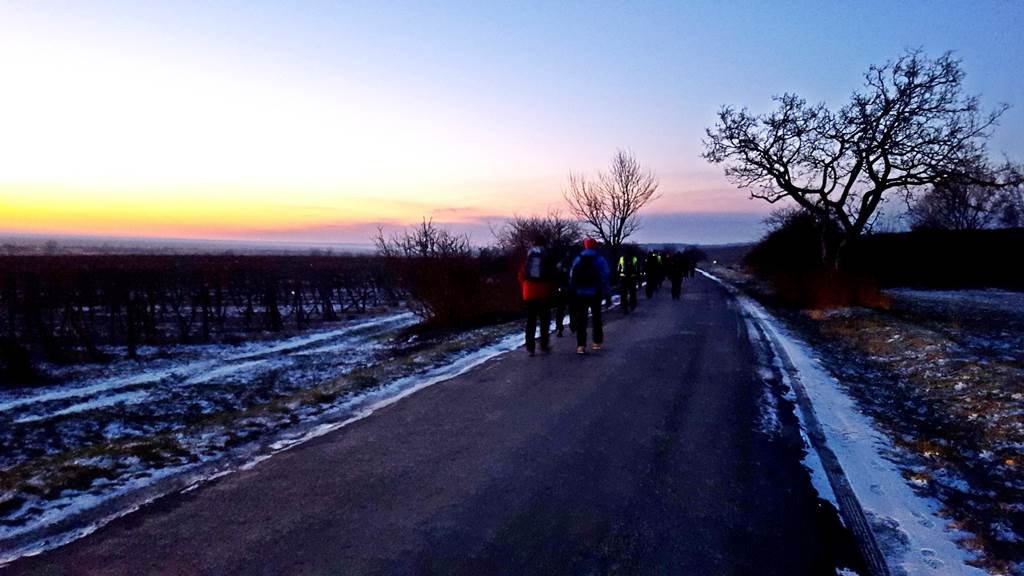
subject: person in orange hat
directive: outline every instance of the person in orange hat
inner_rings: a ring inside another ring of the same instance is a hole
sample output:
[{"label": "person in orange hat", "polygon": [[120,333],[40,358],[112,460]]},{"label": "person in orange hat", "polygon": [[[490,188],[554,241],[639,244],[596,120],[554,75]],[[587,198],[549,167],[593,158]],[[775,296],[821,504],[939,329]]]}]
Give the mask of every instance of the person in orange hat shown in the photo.
[{"label": "person in orange hat", "polygon": [[610,274],[608,262],[597,251],[597,240],[588,236],[583,242],[584,250],[576,257],[570,269],[570,286],[574,294],[573,315],[577,338],[577,354],[586,354],[588,314],[592,319],[593,325],[593,350],[600,350],[603,345],[602,301],[605,295],[610,293]]}]

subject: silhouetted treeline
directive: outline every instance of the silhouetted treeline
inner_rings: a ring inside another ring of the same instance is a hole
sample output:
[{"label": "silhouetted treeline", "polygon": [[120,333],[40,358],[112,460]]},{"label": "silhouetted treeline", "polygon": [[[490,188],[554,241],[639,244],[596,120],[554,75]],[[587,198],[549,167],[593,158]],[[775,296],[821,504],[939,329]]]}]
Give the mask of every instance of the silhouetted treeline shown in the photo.
[{"label": "silhouetted treeline", "polygon": [[758,275],[771,282],[781,303],[800,307],[817,308],[852,305],[873,305],[884,301],[878,289],[892,287],[913,287],[935,289],[998,288],[1024,291],[1024,270],[1017,261],[1024,244],[1024,228],[969,230],[920,230],[898,233],[882,233],[865,236],[850,245],[838,269],[825,263],[820,248],[822,231],[811,216],[797,214],[789,218],[750,250],[743,262]]},{"label": "silhouetted treeline", "polygon": [[445,331],[471,328],[517,318],[522,314],[522,304],[516,277],[517,261],[513,256],[498,250],[483,250],[471,255],[395,256],[390,258],[391,268],[410,295],[409,303],[412,309],[424,319],[423,329]]},{"label": "silhouetted treeline", "polygon": [[997,288],[1024,290],[1024,267],[1020,265],[1021,254],[1024,249],[1024,228],[1005,228],[976,230],[922,230],[903,233],[873,234],[862,239],[851,251],[849,265],[852,271],[873,276],[882,287],[904,286],[936,289]]},{"label": "silhouetted treeline", "polygon": [[32,366],[42,359],[53,362],[97,361],[105,359],[104,345],[126,345],[129,356],[135,356],[139,345],[220,341],[236,341],[247,334],[305,327],[385,303],[396,303],[401,292],[381,258],[369,256],[251,256],[222,255],[174,256],[69,256],[0,256],[0,380],[32,379]]}]

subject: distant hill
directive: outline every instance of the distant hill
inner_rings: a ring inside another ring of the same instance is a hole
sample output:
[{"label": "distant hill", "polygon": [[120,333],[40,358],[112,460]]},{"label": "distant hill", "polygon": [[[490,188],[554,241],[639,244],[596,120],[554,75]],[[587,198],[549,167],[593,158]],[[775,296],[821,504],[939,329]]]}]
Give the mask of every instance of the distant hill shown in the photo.
[{"label": "distant hill", "polygon": [[710,245],[687,243],[642,243],[638,245],[645,250],[655,250],[672,249],[680,251],[693,247],[698,248],[706,253],[711,260],[716,260],[722,264],[729,265],[741,263],[744,257],[753,247],[755,243],[750,242],[748,243],[710,244]]},{"label": "distant hill", "polygon": [[742,263],[743,259],[755,245],[755,243],[739,243],[736,244],[702,245],[698,247],[707,254],[710,260],[716,261],[720,264],[725,265],[734,265]]}]

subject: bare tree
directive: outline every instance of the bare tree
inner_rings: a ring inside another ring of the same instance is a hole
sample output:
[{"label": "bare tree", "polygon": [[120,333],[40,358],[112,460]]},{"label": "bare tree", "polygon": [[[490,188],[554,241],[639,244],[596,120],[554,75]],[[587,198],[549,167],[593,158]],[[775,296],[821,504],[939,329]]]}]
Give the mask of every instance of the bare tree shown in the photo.
[{"label": "bare tree", "polygon": [[999,218],[1001,196],[989,187],[956,180],[952,180],[936,184],[908,208],[911,229],[976,230],[991,227]]},{"label": "bare tree", "polygon": [[489,305],[486,290],[487,281],[484,277],[479,254],[474,253],[467,235],[454,233],[445,228],[435,225],[431,219],[423,219],[421,224],[386,237],[381,227],[373,239],[379,255],[386,257],[392,272],[408,296],[406,302],[411,311],[431,322],[448,328],[463,326]]},{"label": "bare tree", "polygon": [[619,150],[612,159],[608,173],[599,173],[596,181],[589,180],[583,174],[570,173],[568,187],[563,194],[573,215],[580,219],[597,236],[606,244],[616,248],[640,228],[638,212],[657,197],[658,180],[650,170],[642,168],[633,154],[626,150]]},{"label": "bare tree", "polygon": [[429,258],[470,256],[472,251],[469,239],[465,234],[457,234],[434,224],[432,220],[424,218],[420,225],[412,229],[392,234],[390,238],[386,237],[382,228],[378,227],[377,233],[373,240],[378,253],[383,256],[390,257],[416,257]]},{"label": "bare tree", "polygon": [[798,206],[784,206],[773,209],[762,221],[762,224],[768,233],[782,229],[792,224],[794,220],[804,213],[804,210]]},{"label": "bare tree", "polygon": [[539,236],[544,238],[551,249],[558,253],[579,242],[582,235],[581,227],[578,221],[565,217],[561,213],[554,211],[543,217],[531,217],[515,216],[493,232],[500,248],[506,251],[516,253],[525,252],[529,247],[532,241]]},{"label": "bare tree", "polygon": [[1018,227],[1024,225],[1024,180],[1018,170],[1011,179],[1016,182],[1002,189],[996,208],[999,214],[999,224],[1006,227]]},{"label": "bare tree", "polygon": [[868,69],[862,90],[853,94],[846,106],[834,113],[823,104],[811,105],[793,93],[774,98],[778,108],[771,114],[756,116],[746,111],[724,106],[714,127],[707,130],[703,157],[713,163],[725,163],[725,174],[740,188],[752,188],[751,196],[775,203],[788,198],[817,218],[823,229],[833,227],[840,232],[833,241],[823,243],[823,258],[837,267],[844,247],[868,228],[881,202],[892,190],[911,195],[925,187],[958,178],[993,187],[1006,182],[978,182],[962,172],[964,166],[987,166],[985,145],[998,119],[1008,108],[1005,104],[988,113],[981,113],[977,97],[963,94],[961,65],[949,52],[932,61],[916,50],[907,52],[895,61]]}]

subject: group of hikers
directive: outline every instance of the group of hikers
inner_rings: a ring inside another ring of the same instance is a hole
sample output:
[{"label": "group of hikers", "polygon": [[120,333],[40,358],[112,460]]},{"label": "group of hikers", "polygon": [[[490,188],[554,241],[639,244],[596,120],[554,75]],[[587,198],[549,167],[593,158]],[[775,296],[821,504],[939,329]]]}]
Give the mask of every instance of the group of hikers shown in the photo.
[{"label": "group of hikers", "polygon": [[[531,357],[536,353],[538,327],[540,334],[540,351],[546,353],[550,351],[550,330],[553,310],[556,336],[563,337],[565,315],[569,311],[569,329],[576,334],[576,354],[586,354],[588,324],[592,325],[592,350],[601,350],[604,340],[602,312],[605,305],[611,305],[613,289],[612,271],[595,238],[584,238],[582,251],[561,258],[550,251],[545,236],[536,236],[518,272],[526,311],[526,348]],[[643,255],[635,250],[619,254],[616,267],[614,283],[620,297],[619,306],[627,314],[636,308],[641,285],[648,300],[659,290],[665,279],[670,280],[672,299],[680,300],[683,277],[694,275],[696,262],[682,253],[652,250]]]}]

